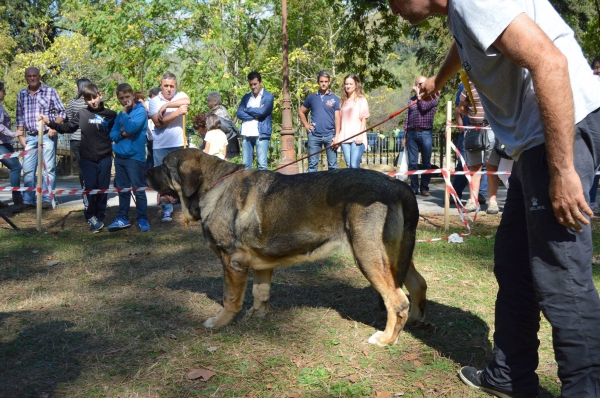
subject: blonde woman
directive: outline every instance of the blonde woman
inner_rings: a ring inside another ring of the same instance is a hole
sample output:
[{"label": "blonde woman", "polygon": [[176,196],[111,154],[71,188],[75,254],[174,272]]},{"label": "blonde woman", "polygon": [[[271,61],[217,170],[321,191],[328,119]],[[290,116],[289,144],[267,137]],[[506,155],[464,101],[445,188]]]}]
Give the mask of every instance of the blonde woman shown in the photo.
[{"label": "blonde woman", "polygon": [[348,141],[343,140],[353,136],[366,129],[366,122],[370,115],[368,103],[363,93],[361,82],[358,76],[354,74],[348,74],[344,80],[340,111],[341,115],[341,129],[334,139],[334,143],[338,143],[344,141],[341,145],[346,164],[348,168],[360,168],[361,159],[364,151],[367,140],[366,132],[356,136]]}]

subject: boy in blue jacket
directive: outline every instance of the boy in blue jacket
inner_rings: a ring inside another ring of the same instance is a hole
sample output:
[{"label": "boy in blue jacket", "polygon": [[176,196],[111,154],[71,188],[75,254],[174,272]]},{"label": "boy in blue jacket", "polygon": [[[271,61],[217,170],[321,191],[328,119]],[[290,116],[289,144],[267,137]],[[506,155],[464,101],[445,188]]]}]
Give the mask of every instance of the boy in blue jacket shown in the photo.
[{"label": "boy in blue jacket", "polygon": [[[116,91],[117,99],[123,107],[122,111],[118,114],[110,133],[110,137],[114,143],[112,148],[115,155],[115,187],[120,188],[142,187],[146,185],[144,174],[146,157],[146,132],[148,121],[147,113],[143,103],[135,100],[133,90],[129,84],[124,83],[117,86]],[[119,206],[117,217],[113,223],[108,226],[108,231],[112,232],[130,227],[129,217],[130,199],[130,192],[119,192]],[[135,191],[137,218],[137,222],[141,232],[148,232],[150,228],[147,217],[147,200],[145,191]]]}]

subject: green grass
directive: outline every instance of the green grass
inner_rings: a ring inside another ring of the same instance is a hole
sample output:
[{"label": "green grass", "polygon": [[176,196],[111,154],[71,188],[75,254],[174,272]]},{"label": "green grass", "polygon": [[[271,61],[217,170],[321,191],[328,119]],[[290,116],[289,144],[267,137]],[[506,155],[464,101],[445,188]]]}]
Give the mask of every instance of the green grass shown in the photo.
[{"label": "green grass", "polygon": [[[376,293],[355,266],[348,253],[339,253],[324,261],[275,270],[272,289],[271,313],[264,319],[247,319],[243,315],[251,304],[251,285],[247,287],[243,313],[225,328],[213,331],[203,329],[202,322],[220,310],[222,291],[222,270],[218,259],[205,245],[198,223],[184,229],[180,217],[170,224],[161,224],[155,213],[150,220],[153,230],[144,235],[133,229],[116,233],[89,234],[80,211],[62,210],[45,213],[44,233],[35,232],[31,212],[12,218],[23,230],[15,231],[0,223],[0,397],[288,397],[374,397],[377,392],[403,393],[403,397],[439,396],[468,397],[482,396],[460,383],[455,372],[463,365],[482,366],[491,358],[495,295],[497,288],[492,271],[493,240],[499,217],[480,217],[464,244],[433,243],[416,245],[415,258],[417,267],[429,283],[426,324],[406,327],[395,346],[380,348],[365,343],[371,334],[385,326],[385,313],[379,312]],[[548,323],[542,320],[539,374],[542,398],[560,394]],[[202,367],[216,372],[209,382],[186,379],[189,370]],[[445,234],[438,228],[422,221],[418,238],[436,237]],[[593,265],[594,282],[600,287],[600,267]],[[455,217],[450,232],[464,232]],[[433,225],[443,225],[441,217],[430,216]],[[600,246],[598,234],[594,233],[595,254]],[[59,264],[48,268],[47,261],[60,260]]]}]

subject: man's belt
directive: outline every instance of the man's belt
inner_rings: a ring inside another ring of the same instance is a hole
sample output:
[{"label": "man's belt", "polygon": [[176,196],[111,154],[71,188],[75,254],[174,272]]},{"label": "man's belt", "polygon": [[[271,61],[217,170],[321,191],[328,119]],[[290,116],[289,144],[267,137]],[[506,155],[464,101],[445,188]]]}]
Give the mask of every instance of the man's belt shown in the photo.
[{"label": "man's belt", "polygon": [[432,129],[416,128],[408,128],[409,131],[421,132],[430,130]]},{"label": "man's belt", "polygon": [[[32,136],[37,136],[38,134],[38,132],[36,131],[25,131],[25,135]],[[44,134],[46,134],[48,130],[44,130]]]}]

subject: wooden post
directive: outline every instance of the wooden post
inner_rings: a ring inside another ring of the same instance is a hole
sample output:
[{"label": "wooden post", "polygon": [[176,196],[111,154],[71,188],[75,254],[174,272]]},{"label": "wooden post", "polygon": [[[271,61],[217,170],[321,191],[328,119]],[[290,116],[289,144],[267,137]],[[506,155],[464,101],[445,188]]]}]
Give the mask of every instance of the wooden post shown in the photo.
[{"label": "wooden post", "polygon": [[186,114],[183,114],[182,117],[182,127],[183,143],[183,147],[184,149],[187,148],[187,144],[186,129]]},{"label": "wooden post", "polygon": [[[451,101],[448,101],[447,106],[447,114],[446,137],[446,160],[445,169],[449,172],[451,163],[450,161],[451,147],[450,145],[451,141],[451,132],[452,130],[450,126],[452,119],[452,105]],[[448,231],[449,225],[449,214],[450,206],[449,189],[447,185],[445,190],[444,207],[444,229]]]},{"label": "wooden post", "polygon": [[37,157],[38,161],[37,170],[37,183],[36,190],[37,194],[36,211],[36,230],[41,233],[42,206],[43,172],[43,147],[44,125],[43,121],[38,121],[38,138]]},{"label": "wooden post", "polygon": [[[182,126],[183,144],[183,148],[186,149],[187,147],[186,127],[186,114],[183,114],[182,117]],[[186,229],[189,225],[189,221],[184,215],[184,227],[186,227]]]}]

